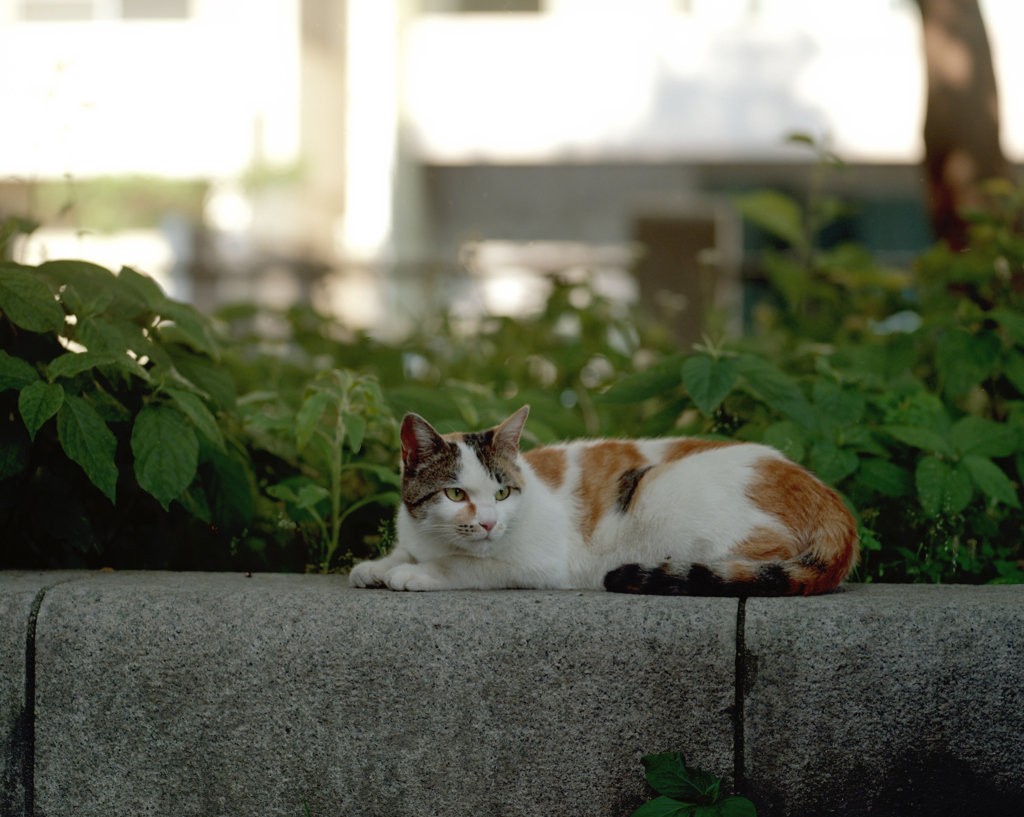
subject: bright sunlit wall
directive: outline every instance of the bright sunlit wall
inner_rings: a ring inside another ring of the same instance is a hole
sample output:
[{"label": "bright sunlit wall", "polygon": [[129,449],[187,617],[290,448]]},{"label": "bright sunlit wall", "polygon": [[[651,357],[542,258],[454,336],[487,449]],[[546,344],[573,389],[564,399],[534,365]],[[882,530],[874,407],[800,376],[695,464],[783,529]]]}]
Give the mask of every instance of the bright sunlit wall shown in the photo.
[{"label": "bright sunlit wall", "polygon": [[[796,156],[781,145],[784,135],[796,129],[822,136],[849,161],[913,164],[920,162],[924,91],[919,14],[912,0],[519,0],[507,4],[476,0],[0,0],[0,72],[14,80],[0,85],[0,106],[8,115],[0,134],[0,179],[25,181],[133,174],[206,179],[213,185],[207,217],[214,229],[282,238],[274,245],[314,256],[315,263],[357,266],[355,291],[370,292],[380,271],[404,259],[430,258],[429,210],[420,185],[419,165],[621,162],[788,161]],[[1012,160],[1024,159],[1024,95],[1017,88],[1024,56],[1012,43],[1024,24],[1024,5],[1017,0],[982,0],[1001,92],[1004,148]],[[303,189],[301,207],[270,196],[257,201],[237,183],[256,166],[294,169]],[[372,314],[364,298],[336,297],[353,316]],[[166,247],[139,251],[139,257],[170,258]],[[84,254],[82,243],[66,242],[53,251]],[[510,13],[484,13],[501,4],[516,9]],[[316,39],[304,30],[311,22],[320,27]]]}]

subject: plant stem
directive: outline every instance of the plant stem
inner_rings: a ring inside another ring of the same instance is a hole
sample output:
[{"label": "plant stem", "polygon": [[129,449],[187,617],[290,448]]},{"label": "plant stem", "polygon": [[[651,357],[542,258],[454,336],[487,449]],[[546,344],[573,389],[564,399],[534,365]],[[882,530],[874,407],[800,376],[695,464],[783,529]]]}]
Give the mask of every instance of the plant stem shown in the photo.
[{"label": "plant stem", "polygon": [[344,418],[348,405],[348,395],[346,390],[340,401],[331,461],[331,532],[322,564],[322,572],[327,573],[329,569],[329,563],[338,546],[342,519],[341,512],[341,481],[343,466],[343,451],[345,436],[347,431]]}]

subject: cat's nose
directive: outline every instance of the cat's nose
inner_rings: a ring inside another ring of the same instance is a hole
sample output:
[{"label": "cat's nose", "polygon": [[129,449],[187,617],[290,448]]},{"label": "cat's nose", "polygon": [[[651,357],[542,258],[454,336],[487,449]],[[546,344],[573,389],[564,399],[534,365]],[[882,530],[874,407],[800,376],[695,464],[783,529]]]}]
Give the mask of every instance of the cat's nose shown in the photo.
[{"label": "cat's nose", "polygon": [[496,520],[482,520],[478,522],[488,533],[492,531],[496,524]]}]

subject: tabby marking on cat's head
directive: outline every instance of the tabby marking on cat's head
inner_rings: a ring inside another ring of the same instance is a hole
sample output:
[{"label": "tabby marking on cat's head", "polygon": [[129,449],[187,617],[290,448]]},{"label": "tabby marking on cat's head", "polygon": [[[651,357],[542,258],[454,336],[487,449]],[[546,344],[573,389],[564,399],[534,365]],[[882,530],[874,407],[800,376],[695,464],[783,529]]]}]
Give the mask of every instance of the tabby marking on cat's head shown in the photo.
[{"label": "tabby marking on cat's head", "polygon": [[405,507],[424,533],[442,544],[453,545],[478,555],[487,553],[516,520],[522,488],[522,473],[517,463],[519,439],[529,408],[524,407],[498,427],[482,432],[440,435],[419,415],[409,414],[404,418],[401,431],[402,453],[402,496]]}]

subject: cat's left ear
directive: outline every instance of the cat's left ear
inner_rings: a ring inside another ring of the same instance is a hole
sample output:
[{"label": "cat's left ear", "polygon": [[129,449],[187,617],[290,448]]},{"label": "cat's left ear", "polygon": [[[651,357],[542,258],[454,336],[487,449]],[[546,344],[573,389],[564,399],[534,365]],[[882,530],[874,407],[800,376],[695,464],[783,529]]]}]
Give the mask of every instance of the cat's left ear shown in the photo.
[{"label": "cat's left ear", "polygon": [[402,459],[406,472],[410,473],[416,470],[421,460],[426,459],[430,453],[441,449],[446,445],[441,437],[425,419],[416,414],[410,412],[405,415],[401,426],[400,437],[402,453]]},{"label": "cat's left ear", "polygon": [[519,450],[519,441],[529,413],[529,405],[525,405],[494,430],[493,442],[495,449],[509,457],[517,457]]}]

